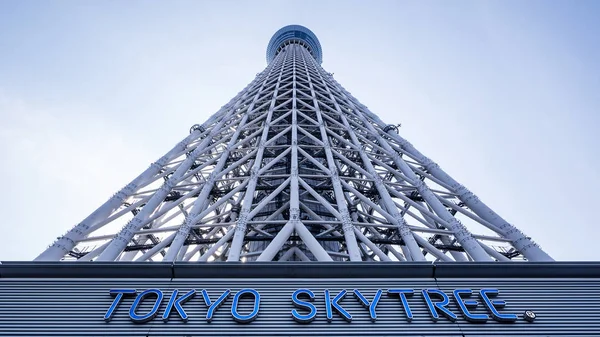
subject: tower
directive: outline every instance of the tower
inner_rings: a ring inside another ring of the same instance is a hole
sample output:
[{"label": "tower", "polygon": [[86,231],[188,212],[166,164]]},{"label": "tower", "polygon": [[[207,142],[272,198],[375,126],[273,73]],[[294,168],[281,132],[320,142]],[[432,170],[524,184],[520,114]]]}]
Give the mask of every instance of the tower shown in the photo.
[{"label": "tower", "polygon": [[507,261],[513,259],[548,261],[553,260],[529,238],[502,218],[403,138],[395,125],[386,124],[347,91],[321,67],[322,49],[317,37],[304,26],[285,26],[274,34],[267,47],[267,67],[244,89],[203,124],[191,126],[190,134],[112,197],[38,256],[35,260],[124,261],[430,261]]}]

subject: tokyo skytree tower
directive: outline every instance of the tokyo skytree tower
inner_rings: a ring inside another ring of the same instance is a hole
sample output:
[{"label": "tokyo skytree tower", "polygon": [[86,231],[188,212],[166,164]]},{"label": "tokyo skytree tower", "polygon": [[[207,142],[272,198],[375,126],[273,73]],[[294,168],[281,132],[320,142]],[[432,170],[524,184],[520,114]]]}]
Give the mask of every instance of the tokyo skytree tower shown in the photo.
[{"label": "tokyo skytree tower", "polygon": [[519,230],[505,220],[401,136],[397,126],[385,123],[347,91],[322,66],[322,48],[316,36],[304,26],[292,25],[279,29],[270,40],[266,53],[268,65],[252,82],[205,122],[191,127],[189,135],[39,255],[37,261],[75,260],[82,261],[320,261],[507,261],[511,260],[552,261],[551,257]]}]

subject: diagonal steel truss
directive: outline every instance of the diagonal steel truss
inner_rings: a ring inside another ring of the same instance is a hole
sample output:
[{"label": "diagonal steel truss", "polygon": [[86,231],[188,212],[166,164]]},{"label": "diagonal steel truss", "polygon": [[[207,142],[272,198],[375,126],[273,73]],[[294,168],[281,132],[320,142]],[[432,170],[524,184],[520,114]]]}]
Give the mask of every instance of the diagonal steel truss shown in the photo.
[{"label": "diagonal steel truss", "polygon": [[399,135],[397,127],[386,124],[353,97],[322,68],[305,44],[289,40],[265,69],[243,90],[202,125],[193,125],[188,136],[100,207],[49,247],[35,260],[125,261],[480,261],[521,259],[543,261],[552,259],[524,234],[503,219]]}]

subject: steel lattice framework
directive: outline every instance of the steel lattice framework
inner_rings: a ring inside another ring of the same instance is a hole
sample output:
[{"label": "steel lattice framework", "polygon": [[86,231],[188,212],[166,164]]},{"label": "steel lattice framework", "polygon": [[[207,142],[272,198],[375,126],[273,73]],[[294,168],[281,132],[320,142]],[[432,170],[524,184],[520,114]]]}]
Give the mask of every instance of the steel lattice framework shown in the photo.
[{"label": "steel lattice framework", "polygon": [[464,261],[515,260],[546,261],[552,259],[529,238],[502,218],[399,135],[397,126],[385,124],[339,84],[321,66],[321,47],[314,33],[301,26],[287,26],[278,31],[272,39],[267,51],[268,66],[243,90],[202,125],[193,125],[189,135],[90,215],[50,246],[35,260],[124,261]]}]

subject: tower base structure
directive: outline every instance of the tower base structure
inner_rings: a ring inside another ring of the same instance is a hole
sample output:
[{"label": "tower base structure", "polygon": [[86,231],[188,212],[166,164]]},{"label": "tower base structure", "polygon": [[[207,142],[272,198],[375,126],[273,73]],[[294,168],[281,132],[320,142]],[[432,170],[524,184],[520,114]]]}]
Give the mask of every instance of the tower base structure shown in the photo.
[{"label": "tower base structure", "polygon": [[443,263],[435,264],[413,263],[389,263],[384,269],[377,264],[339,262],[319,263],[288,262],[284,263],[118,263],[2,262],[0,270],[0,335],[24,336],[341,336],[600,336],[600,263]]},{"label": "tower base structure", "polygon": [[239,262],[340,261],[373,263],[398,261],[419,262],[553,261],[551,257],[529,237],[499,215],[400,135],[396,126],[384,123],[321,67],[323,52],[316,35],[305,27],[293,25],[284,27],[275,33],[267,47],[267,67],[244,89],[204,123],[191,127],[190,134],[103,204],[39,254],[35,261],[154,262]]}]

